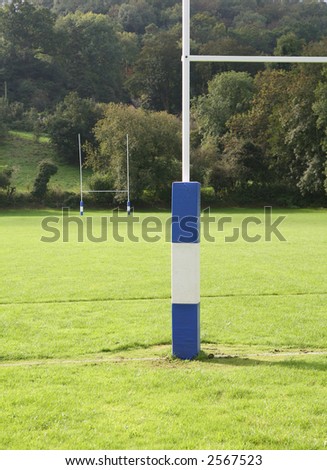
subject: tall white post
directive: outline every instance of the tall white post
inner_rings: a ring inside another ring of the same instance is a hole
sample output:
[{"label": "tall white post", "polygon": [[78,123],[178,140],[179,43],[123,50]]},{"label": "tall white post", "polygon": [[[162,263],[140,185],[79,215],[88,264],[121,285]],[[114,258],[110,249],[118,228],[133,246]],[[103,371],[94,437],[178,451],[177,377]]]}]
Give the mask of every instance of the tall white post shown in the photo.
[{"label": "tall white post", "polygon": [[194,359],[200,352],[200,212],[200,184],[196,182],[190,182],[190,0],[183,0],[183,39],[182,62],[182,134],[182,182],[174,182],[172,188],[172,323],[172,349],[175,356],[182,359]]},{"label": "tall white post", "polygon": [[127,213],[129,216],[131,211],[130,194],[130,185],[129,166],[129,136],[127,133],[126,138],[126,150],[127,168]]},{"label": "tall white post", "polygon": [[83,194],[83,188],[82,169],[82,161],[81,142],[81,137],[79,133],[78,135],[78,141],[79,157],[80,175],[80,215],[83,215],[84,211]]},{"label": "tall white post", "polygon": [[126,138],[126,150],[127,168],[127,196],[128,202],[130,199],[130,189],[129,172],[129,136],[127,133]]},{"label": "tall white post", "polygon": [[190,0],[183,0],[183,31],[182,62],[182,182],[190,182]]}]

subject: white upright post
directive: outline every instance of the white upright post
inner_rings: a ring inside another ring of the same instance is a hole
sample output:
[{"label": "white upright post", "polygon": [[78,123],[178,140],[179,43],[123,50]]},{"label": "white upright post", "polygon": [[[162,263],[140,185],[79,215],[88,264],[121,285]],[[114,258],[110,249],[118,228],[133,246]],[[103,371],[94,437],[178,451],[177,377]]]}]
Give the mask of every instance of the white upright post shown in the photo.
[{"label": "white upright post", "polygon": [[81,137],[79,133],[78,135],[78,139],[79,157],[80,175],[80,215],[82,216],[84,212],[83,193],[83,188],[82,169],[82,161],[81,142]]},{"label": "white upright post", "polygon": [[127,167],[127,215],[130,215],[131,210],[130,195],[130,184],[129,165],[129,136],[127,133],[126,138],[126,149]]},{"label": "white upright post", "polygon": [[183,41],[182,50],[182,182],[190,182],[190,0],[183,0],[183,32],[182,43]]},{"label": "white upright post", "polygon": [[182,63],[182,134],[182,182],[173,182],[172,193],[172,326],[172,345],[173,355],[181,359],[194,359],[200,352],[200,224],[200,184],[196,182],[190,182],[190,0],[183,0],[183,40]]}]

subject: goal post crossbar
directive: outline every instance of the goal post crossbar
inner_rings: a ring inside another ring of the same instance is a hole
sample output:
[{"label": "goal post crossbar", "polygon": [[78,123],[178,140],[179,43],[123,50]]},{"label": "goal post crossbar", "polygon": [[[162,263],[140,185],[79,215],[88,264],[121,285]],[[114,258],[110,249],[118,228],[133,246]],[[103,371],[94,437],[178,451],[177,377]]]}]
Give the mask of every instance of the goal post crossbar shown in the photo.
[{"label": "goal post crossbar", "polygon": [[128,190],[84,190],[81,192],[86,193],[128,193]]},{"label": "goal post crossbar", "polygon": [[126,138],[126,162],[127,184],[127,189],[121,190],[83,190],[83,172],[82,155],[81,136],[79,132],[78,137],[79,160],[80,180],[80,215],[82,216],[84,213],[84,207],[83,194],[90,193],[112,193],[116,194],[119,193],[123,193],[127,194],[127,213],[129,216],[131,212],[130,191],[130,182],[129,167],[130,169],[129,160],[129,137],[127,133]]},{"label": "goal post crossbar", "polygon": [[189,55],[187,58],[185,55],[185,59],[189,59],[190,62],[223,62],[246,63],[303,63],[312,64],[316,63],[320,64],[327,63],[327,57],[319,56],[241,56],[219,55]]}]

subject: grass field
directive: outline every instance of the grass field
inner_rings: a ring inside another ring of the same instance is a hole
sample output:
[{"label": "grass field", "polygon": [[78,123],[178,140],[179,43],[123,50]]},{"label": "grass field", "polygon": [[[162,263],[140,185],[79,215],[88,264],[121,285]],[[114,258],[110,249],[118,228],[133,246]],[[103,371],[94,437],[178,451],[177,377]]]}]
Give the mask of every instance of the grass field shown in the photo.
[{"label": "grass field", "polygon": [[[171,357],[170,281],[170,243],[163,240],[156,243],[116,242],[109,233],[109,240],[102,243],[78,242],[74,223],[69,242],[41,243],[41,218],[59,214],[52,211],[9,211],[0,213],[1,264],[0,321],[0,449],[323,449],[327,447],[327,414],[326,410],[327,382],[327,210],[276,211],[287,216],[280,229],[287,241],[248,243],[240,239],[232,244],[223,240],[248,215],[262,217],[262,210],[228,210],[215,213],[216,217],[232,215],[232,223],[226,233],[213,230],[216,243],[201,242],[201,329],[202,353],[196,361],[181,361]],[[92,213],[96,235],[100,229],[100,217],[108,214]],[[155,214],[165,221],[170,214]],[[141,235],[137,224],[134,234]],[[140,214],[142,220],[150,214]]]}]

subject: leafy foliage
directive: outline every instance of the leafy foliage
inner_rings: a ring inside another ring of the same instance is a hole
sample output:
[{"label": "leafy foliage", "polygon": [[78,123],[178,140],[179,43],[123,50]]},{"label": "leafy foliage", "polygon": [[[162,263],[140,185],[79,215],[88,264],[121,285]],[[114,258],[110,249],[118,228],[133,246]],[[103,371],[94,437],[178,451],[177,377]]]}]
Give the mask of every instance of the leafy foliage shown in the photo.
[{"label": "leafy foliage", "polygon": [[134,98],[139,97],[140,103],[143,107],[159,111],[164,110],[170,113],[178,113],[181,109],[181,70],[180,63],[181,49],[179,43],[180,31],[176,29],[165,31],[159,30],[155,27],[149,27],[143,41],[143,45],[138,60],[136,61],[134,73],[128,82],[128,86],[131,91]]},{"label": "leafy foliage", "polygon": [[56,31],[60,39],[59,60],[66,77],[67,88],[78,92],[81,97],[88,97],[100,101],[115,101],[120,97],[121,83],[121,76],[120,57],[121,51],[120,44],[113,25],[109,17],[90,13],[84,14],[77,12],[58,19],[56,26]]},{"label": "leafy foliage", "polygon": [[180,166],[179,161],[181,149],[180,138],[180,123],[176,118],[164,112],[154,113],[128,106],[109,104],[105,111],[105,117],[98,122],[94,131],[97,147],[92,149],[88,148],[88,155],[87,164],[95,171],[112,175],[114,189],[121,190],[126,188],[126,134],[129,138],[131,189],[131,198],[136,199],[141,198],[146,192],[152,194],[152,201],[165,200],[169,198],[171,182],[178,177]]},{"label": "leafy foliage", "polygon": [[[7,97],[0,102],[0,139],[4,139],[8,128],[33,131],[37,139],[47,126],[52,142],[62,158],[69,162],[77,162],[77,134],[81,133],[88,142],[89,159],[100,180],[108,174],[116,187],[122,186],[125,176],[123,165],[123,151],[119,149],[129,128],[126,122],[117,135],[117,150],[112,145],[109,156],[103,152],[103,145],[113,139],[105,134],[117,128],[101,115],[102,105],[96,103],[123,103],[106,109],[114,121],[118,123],[111,110],[130,119],[131,137],[137,156],[135,196],[153,199],[168,199],[168,181],[178,176],[179,158],[177,140],[179,121],[166,113],[179,116],[181,109],[181,2],[174,0],[40,0],[28,1],[18,0],[0,8],[0,83],[6,83]],[[192,176],[213,188],[218,196],[247,192],[256,200],[259,193],[274,197],[279,191],[294,195],[294,200],[326,202],[327,183],[326,74],[320,65],[309,66],[249,64],[202,63],[192,65],[193,124],[192,135]],[[327,5],[323,2],[292,0],[193,0],[191,12],[191,49],[193,54],[264,55],[326,55]],[[171,158],[163,144],[162,136],[171,142]],[[142,126],[149,132],[147,137]]]},{"label": "leafy foliage", "polygon": [[7,126],[7,122],[8,105],[7,101],[3,98],[4,99],[0,99],[0,142],[6,137],[8,130]]},{"label": "leafy foliage", "polygon": [[49,118],[47,128],[51,141],[59,155],[63,159],[72,163],[78,163],[78,158],[77,137],[80,133],[83,139],[92,141],[92,129],[95,124],[101,115],[101,107],[92,100],[80,98],[76,92],[67,95],[63,101],[58,104],[54,112]]},{"label": "leafy foliage", "polygon": [[244,72],[227,72],[217,75],[208,85],[208,94],[200,97],[194,102],[193,111],[201,133],[205,136],[217,137],[223,135],[226,131],[226,125],[228,121],[234,114],[238,114],[247,111],[250,106],[254,91],[253,79],[250,75]]},{"label": "leafy foliage", "polygon": [[50,181],[51,176],[57,173],[58,168],[53,162],[46,160],[42,160],[38,166],[38,173],[34,182],[33,191],[32,189],[32,194],[37,200],[42,200],[46,194],[48,182]]},{"label": "leafy foliage", "polygon": [[10,191],[11,185],[11,180],[14,170],[13,168],[6,168],[0,172],[0,189],[3,189],[7,191],[7,192]]}]

